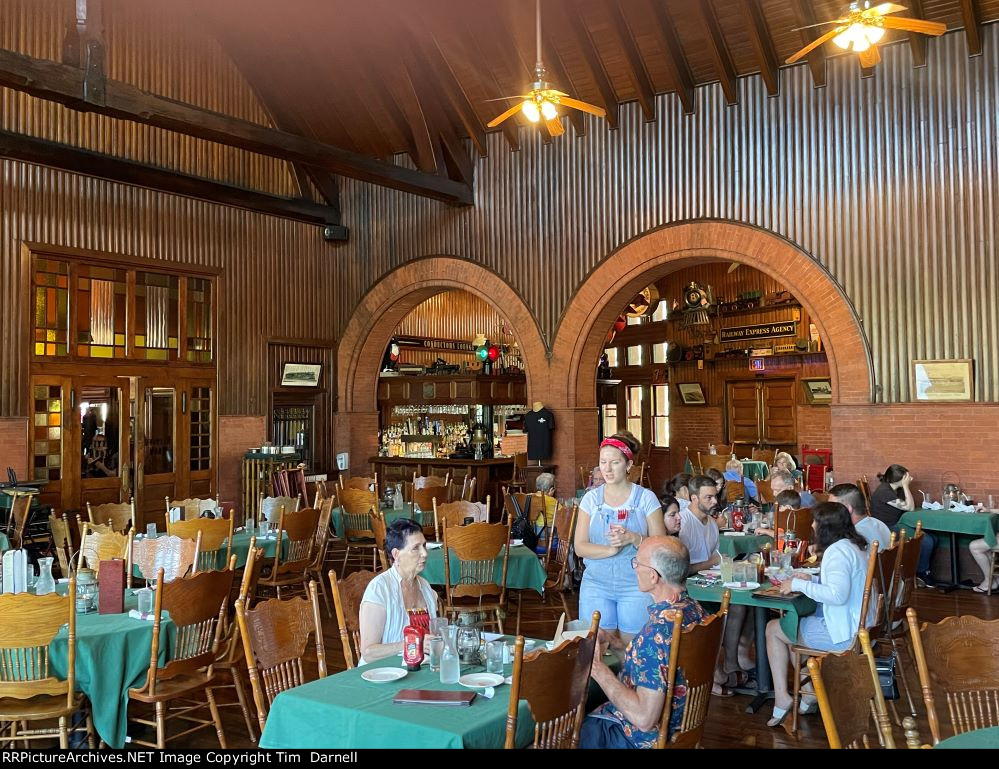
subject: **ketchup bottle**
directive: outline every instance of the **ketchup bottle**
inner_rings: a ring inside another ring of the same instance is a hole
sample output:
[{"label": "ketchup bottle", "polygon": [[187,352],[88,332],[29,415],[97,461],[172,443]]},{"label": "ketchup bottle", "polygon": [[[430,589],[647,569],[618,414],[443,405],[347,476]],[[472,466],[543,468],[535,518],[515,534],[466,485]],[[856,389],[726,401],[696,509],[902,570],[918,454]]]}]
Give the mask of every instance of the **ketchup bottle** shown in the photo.
[{"label": "ketchup bottle", "polygon": [[743,531],[743,511],[739,508],[734,508],[732,515],[732,527],[734,531],[739,532]]},{"label": "ketchup bottle", "polygon": [[422,629],[411,625],[404,628],[403,649],[403,655],[404,661],[408,670],[415,672],[419,670],[424,658],[424,647],[423,643],[424,633]]}]

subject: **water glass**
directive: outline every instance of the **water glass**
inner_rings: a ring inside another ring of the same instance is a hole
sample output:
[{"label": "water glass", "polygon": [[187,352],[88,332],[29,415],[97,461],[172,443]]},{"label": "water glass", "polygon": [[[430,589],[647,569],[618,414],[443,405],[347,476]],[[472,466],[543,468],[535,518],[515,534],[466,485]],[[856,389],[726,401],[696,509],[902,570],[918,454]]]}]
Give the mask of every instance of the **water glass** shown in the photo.
[{"label": "water glass", "polygon": [[146,536],[149,538],[156,538],[157,534],[157,528],[156,523],[148,523],[146,529]]},{"label": "water glass", "polygon": [[430,620],[429,630],[431,636],[442,638],[445,634],[445,630],[448,626],[449,622],[447,617],[440,616],[442,617],[435,617]]},{"label": "water glass", "polygon": [[440,669],[444,646],[444,641],[442,637],[436,636],[429,637],[428,648],[428,659],[430,672],[438,672]]},{"label": "water glass", "polygon": [[486,671],[490,673],[497,673],[502,675],[504,672],[504,651],[505,645],[503,641],[495,640],[486,644]]},{"label": "water glass", "polygon": [[138,611],[143,614],[148,614],[153,611],[154,599],[154,595],[153,591],[147,588],[143,588],[136,591],[137,605]]},{"label": "water glass", "polygon": [[258,532],[261,537],[265,537],[269,535],[270,529],[270,522],[265,519],[260,519],[258,526]]}]

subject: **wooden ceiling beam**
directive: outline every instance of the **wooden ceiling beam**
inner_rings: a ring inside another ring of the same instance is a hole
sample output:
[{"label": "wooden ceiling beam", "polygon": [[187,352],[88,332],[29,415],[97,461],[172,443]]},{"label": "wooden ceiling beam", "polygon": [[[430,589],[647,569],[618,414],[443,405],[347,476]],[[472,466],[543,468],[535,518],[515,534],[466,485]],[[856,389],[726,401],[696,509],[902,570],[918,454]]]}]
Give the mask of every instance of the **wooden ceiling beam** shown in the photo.
[{"label": "wooden ceiling beam", "polygon": [[487,156],[486,131],[470,101],[466,92],[447,60],[436,39],[431,37],[430,42],[425,45],[421,39],[416,43],[422,52],[425,63],[433,77],[432,81],[439,87],[451,106],[476,149],[480,157]]},{"label": "wooden ceiling beam", "polygon": [[[561,0],[561,9],[563,13],[563,26],[571,36],[586,65],[590,76],[596,85],[599,94],[598,105],[605,110],[607,123],[612,130],[618,127],[618,101],[598,54],[576,8],[572,4],[571,0]],[[573,95],[579,97],[578,93]]]},{"label": "wooden ceiling beam", "polygon": [[764,81],[769,96],[776,96],[779,92],[779,69],[773,43],[769,34],[761,4],[761,0],[741,0],[751,42],[756,53],[760,68],[761,77]]},{"label": "wooden ceiling beam", "polygon": [[[561,58],[552,40],[549,36],[543,43],[545,64],[549,74],[549,78],[555,88],[566,92],[575,97],[575,87],[564,68]],[[577,138],[586,135],[586,116],[581,111],[567,107],[563,118],[568,118],[572,125]]]},{"label": "wooden ceiling beam", "polygon": [[666,9],[663,0],[648,0],[648,6],[655,20],[655,31],[668,62],[674,86],[683,108],[684,113],[691,114],[694,110],[694,85],[692,76],[673,24]]},{"label": "wooden ceiling beam", "polygon": [[322,169],[306,166],[304,169],[333,213],[336,223],[342,224],[342,216],[338,178]]},{"label": "wooden ceiling beam", "polygon": [[656,108],[655,91],[644,65],[633,35],[628,25],[620,6],[618,2],[611,2],[604,5],[610,16],[612,26],[621,45],[628,65],[629,76],[636,90],[637,96],[646,122],[656,121]]},{"label": "wooden ceiling beam", "polygon": [[698,11],[706,37],[707,49],[714,63],[727,104],[732,105],[737,104],[736,73],[710,0],[702,0],[692,4]]},{"label": "wooden ceiling beam", "polygon": [[37,59],[6,50],[0,50],[0,85],[82,111],[89,111],[158,127],[260,154],[303,163],[366,182],[459,205],[473,205],[472,189],[467,185],[445,178],[386,163],[302,136],[292,134],[148,93],[126,83],[107,80],[105,103],[99,106],[84,99],[83,72],[61,63]]},{"label": "wooden ceiling beam", "polygon": [[[319,225],[339,225],[339,213],[332,208],[304,200],[297,200],[268,194],[144,164],[12,132],[0,131],[0,157],[155,190]],[[338,227],[344,234],[345,239],[346,228]]]},{"label": "wooden ceiling beam", "polygon": [[970,56],[976,56],[982,54],[981,15],[977,0],[959,0],[960,7]]},{"label": "wooden ceiling beam", "polygon": [[[926,66],[926,36],[915,32],[910,32],[908,36],[913,65],[918,68]],[[909,7],[909,15],[915,18],[924,19],[925,15],[923,0],[910,0],[907,4]]]},{"label": "wooden ceiling beam", "polygon": [[[822,87],[826,85],[826,59],[823,46],[819,46],[808,55],[807,60],[812,76],[814,87]],[[797,18],[799,26],[806,27],[817,23],[811,0],[792,0],[791,4]],[[805,45],[820,37],[820,32],[813,28],[800,30]]]}]

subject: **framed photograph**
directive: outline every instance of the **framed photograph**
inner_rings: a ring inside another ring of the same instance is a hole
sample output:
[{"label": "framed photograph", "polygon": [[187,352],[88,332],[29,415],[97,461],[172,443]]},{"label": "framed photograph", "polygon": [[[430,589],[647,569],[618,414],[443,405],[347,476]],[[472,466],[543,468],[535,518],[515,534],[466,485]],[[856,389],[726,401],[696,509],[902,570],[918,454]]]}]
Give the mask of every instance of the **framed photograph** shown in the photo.
[{"label": "framed photograph", "polygon": [[912,397],[917,401],[971,401],[973,397],[972,359],[955,359],[951,360],[912,360],[911,387]]},{"label": "framed photograph", "polygon": [[284,363],[282,374],[281,386],[302,387],[318,387],[321,374],[322,364],[298,363]]},{"label": "framed photograph", "polygon": [[683,405],[706,405],[706,401],[703,389],[700,383],[678,383],[676,386]]},{"label": "framed photograph", "polygon": [[806,401],[810,405],[831,405],[832,397],[831,379],[826,377],[824,378],[814,378],[802,379],[801,381]]}]

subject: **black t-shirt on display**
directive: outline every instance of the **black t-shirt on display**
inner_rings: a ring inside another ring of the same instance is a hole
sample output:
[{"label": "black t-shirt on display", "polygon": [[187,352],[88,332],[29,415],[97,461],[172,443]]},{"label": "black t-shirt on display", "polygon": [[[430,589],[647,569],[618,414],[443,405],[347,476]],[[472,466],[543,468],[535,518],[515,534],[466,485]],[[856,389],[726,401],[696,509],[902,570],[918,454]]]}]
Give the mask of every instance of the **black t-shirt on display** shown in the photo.
[{"label": "black t-shirt on display", "polygon": [[543,408],[539,411],[529,411],[524,418],[524,424],[528,439],[527,458],[533,460],[544,460],[550,458],[552,453],[552,433],[554,429],[554,416],[547,408]]}]

